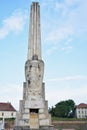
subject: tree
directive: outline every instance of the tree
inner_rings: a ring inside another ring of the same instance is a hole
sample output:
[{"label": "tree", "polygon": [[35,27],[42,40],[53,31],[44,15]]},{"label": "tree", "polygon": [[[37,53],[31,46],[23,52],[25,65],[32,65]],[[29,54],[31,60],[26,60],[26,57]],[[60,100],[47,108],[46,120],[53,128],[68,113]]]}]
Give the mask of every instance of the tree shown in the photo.
[{"label": "tree", "polygon": [[52,105],[52,108],[49,108],[49,113],[52,115],[50,116],[55,116],[55,109]]},{"label": "tree", "polygon": [[61,101],[55,105],[55,108],[52,107],[51,111],[49,112],[53,115],[51,116],[61,117],[65,117],[63,118],[67,117],[65,118],[69,117],[73,117],[74,113],[75,104],[73,100],[69,99],[70,100]]}]

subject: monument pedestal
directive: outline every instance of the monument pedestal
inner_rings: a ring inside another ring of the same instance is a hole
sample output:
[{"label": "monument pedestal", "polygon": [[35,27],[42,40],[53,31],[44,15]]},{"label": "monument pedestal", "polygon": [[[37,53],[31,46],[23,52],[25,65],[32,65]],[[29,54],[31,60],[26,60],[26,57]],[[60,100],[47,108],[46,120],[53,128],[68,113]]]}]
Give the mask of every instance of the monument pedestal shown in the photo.
[{"label": "monument pedestal", "polygon": [[15,125],[14,130],[54,130],[54,127],[52,126],[42,126],[38,129],[30,129],[30,127],[29,126],[23,127],[25,126],[16,126]]},{"label": "monument pedestal", "polygon": [[15,126],[13,130],[30,130],[30,127],[28,126]]},{"label": "monument pedestal", "polygon": [[44,63],[41,57],[41,45],[40,22],[40,7],[38,2],[33,2],[31,6],[30,17],[30,23],[29,40],[28,55],[27,60],[25,64],[25,78],[26,80],[23,85],[23,98],[24,99],[20,100],[19,111],[17,112],[15,125],[14,129],[17,130],[53,130],[53,126],[51,126],[51,117],[49,113],[48,112],[48,101],[45,100],[45,83],[43,82],[44,68]]}]

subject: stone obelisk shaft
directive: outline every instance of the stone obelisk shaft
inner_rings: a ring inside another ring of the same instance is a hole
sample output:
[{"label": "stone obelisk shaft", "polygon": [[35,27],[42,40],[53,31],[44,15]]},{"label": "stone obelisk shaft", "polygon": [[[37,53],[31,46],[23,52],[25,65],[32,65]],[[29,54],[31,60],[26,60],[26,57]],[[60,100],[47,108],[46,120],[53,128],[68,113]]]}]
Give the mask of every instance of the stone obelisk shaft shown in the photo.
[{"label": "stone obelisk shaft", "polygon": [[41,38],[40,23],[40,7],[38,2],[33,2],[31,6],[30,17],[30,27],[29,34],[28,49],[28,53],[27,60],[32,60],[34,56],[37,56],[38,59],[41,59]]},{"label": "stone obelisk shaft", "polygon": [[38,2],[33,2],[31,6],[30,15],[30,27],[29,34],[28,49],[28,53],[27,60],[25,64],[25,81],[23,84],[23,98],[24,99],[20,100],[20,105],[19,112],[17,112],[16,121],[15,130],[53,130],[51,126],[51,117],[49,113],[48,112],[48,102],[49,101],[45,100],[45,83],[43,82],[44,70],[44,63],[42,59],[41,58],[41,40],[40,23],[40,7]]}]

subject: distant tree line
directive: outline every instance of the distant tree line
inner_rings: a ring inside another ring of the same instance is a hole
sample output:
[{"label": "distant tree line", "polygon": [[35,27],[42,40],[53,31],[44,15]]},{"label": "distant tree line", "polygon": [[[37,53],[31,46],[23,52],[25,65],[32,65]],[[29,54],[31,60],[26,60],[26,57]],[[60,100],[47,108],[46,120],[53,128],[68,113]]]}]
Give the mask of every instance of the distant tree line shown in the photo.
[{"label": "distant tree line", "polygon": [[75,113],[75,102],[73,100],[69,99],[70,100],[61,101],[54,106],[54,108],[52,105],[52,108],[49,108],[49,113],[50,113],[52,117],[56,117],[67,118],[73,118]]}]

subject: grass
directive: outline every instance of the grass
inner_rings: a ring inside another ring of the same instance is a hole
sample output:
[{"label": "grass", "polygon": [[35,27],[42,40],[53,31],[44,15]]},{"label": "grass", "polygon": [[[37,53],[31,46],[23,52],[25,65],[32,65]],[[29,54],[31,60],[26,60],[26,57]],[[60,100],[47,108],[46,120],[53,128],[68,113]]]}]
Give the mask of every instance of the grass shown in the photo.
[{"label": "grass", "polygon": [[86,121],[87,119],[83,119],[71,118],[62,118],[56,117],[52,117],[52,121]]}]

